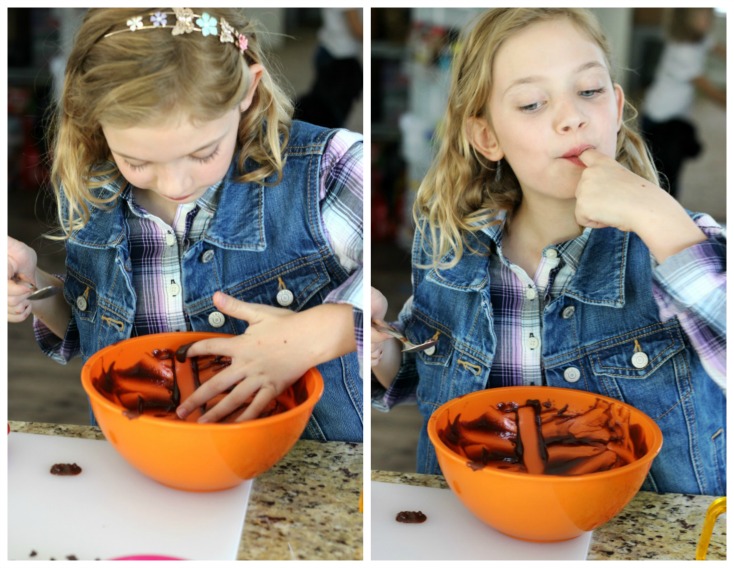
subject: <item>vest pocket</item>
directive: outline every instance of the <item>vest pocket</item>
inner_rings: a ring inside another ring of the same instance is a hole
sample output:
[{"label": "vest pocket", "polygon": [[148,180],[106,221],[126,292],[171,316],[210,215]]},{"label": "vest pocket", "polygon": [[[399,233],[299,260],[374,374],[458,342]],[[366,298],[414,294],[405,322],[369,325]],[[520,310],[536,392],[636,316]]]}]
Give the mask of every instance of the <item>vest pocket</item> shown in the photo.
[{"label": "vest pocket", "polygon": [[118,303],[112,300],[113,295],[105,296],[98,293],[98,288],[88,279],[71,269],[67,269],[64,292],[66,301],[70,304],[79,333],[82,356],[86,358],[98,350],[108,345],[130,336],[134,314],[126,310]]},{"label": "vest pocket", "polygon": [[[687,416],[692,420],[688,402],[693,392],[691,380],[691,364],[677,320],[672,320],[666,324],[654,324],[604,341],[602,345],[590,346],[590,352],[587,359],[591,376],[591,389],[611,397],[623,400],[635,406],[656,420],[663,420],[665,416],[672,421],[673,427]],[[658,422],[662,429],[664,422]]]},{"label": "vest pocket", "polygon": [[65,298],[72,308],[73,317],[79,322],[95,322],[97,311],[97,295],[96,288],[92,282],[68,268],[64,289]]},{"label": "vest pocket", "polygon": [[620,379],[643,380],[651,377],[677,354],[686,349],[680,330],[675,326],[658,324],[639,329],[604,341],[601,346],[592,346],[589,357],[593,374]]},{"label": "vest pocket", "polygon": [[322,261],[305,258],[281,266],[235,285],[223,291],[241,300],[248,302],[272,305],[276,307],[282,307],[297,311],[316,305],[321,304],[331,288],[326,289],[331,281],[328,271]]}]

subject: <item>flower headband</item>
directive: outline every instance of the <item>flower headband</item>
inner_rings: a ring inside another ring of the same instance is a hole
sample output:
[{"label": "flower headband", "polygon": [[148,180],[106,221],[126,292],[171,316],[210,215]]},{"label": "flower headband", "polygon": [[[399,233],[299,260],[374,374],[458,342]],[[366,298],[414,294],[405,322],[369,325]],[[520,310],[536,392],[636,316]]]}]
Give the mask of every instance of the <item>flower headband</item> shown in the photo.
[{"label": "flower headband", "polygon": [[[105,34],[104,38],[123,33],[134,32],[138,30],[162,28],[163,29],[172,29],[172,35],[188,34],[194,32],[199,32],[204,36],[219,36],[220,43],[232,43],[243,53],[248,47],[248,40],[246,36],[235,29],[223,18],[218,19],[203,11],[201,15],[195,14],[191,8],[172,8],[172,11],[158,11],[148,14],[150,24],[145,24],[143,20],[144,16],[138,16],[128,19],[126,23],[127,28]],[[169,16],[175,16],[175,24],[169,22]],[[216,29],[219,23],[220,30]]]}]

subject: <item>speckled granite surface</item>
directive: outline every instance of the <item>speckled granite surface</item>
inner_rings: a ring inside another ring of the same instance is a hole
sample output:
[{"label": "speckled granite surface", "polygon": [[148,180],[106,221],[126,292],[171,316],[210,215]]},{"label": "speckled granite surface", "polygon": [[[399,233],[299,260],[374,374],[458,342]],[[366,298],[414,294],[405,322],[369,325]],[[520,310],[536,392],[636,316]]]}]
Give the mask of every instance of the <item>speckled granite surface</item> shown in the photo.
[{"label": "speckled granite surface", "polygon": [[[362,483],[362,445],[353,443],[299,441],[283,459],[266,473],[254,480],[238,554],[238,560],[294,559],[303,560],[361,560],[363,556],[363,516],[359,509],[359,500]],[[99,429],[87,426],[16,422],[10,421],[11,429],[18,432],[95,439],[105,439]]]},{"label": "speckled granite surface", "polygon": [[[588,560],[643,560],[647,559],[662,560],[695,560],[696,550],[707,510],[714,497],[673,494],[658,494],[650,492],[639,492],[620,514],[593,532]],[[443,478],[439,476],[372,471],[372,480],[377,481],[442,488],[448,487]],[[726,560],[726,515],[721,515],[715,524],[707,554],[706,560]]]}]

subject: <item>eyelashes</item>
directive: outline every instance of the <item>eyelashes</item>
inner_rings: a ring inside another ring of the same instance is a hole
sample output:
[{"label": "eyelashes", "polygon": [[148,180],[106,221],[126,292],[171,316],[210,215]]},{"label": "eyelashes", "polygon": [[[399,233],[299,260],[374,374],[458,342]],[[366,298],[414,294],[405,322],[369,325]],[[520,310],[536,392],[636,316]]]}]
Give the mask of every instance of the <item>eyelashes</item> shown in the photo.
[{"label": "eyelashes", "polygon": [[[216,158],[219,154],[220,150],[219,144],[208,156],[202,157],[189,156],[189,159],[201,164],[205,164],[210,162]],[[144,169],[148,166],[148,163],[137,164],[133,164],[127,160],[123,160],[127,167],[136,172],[142,171]]]}]

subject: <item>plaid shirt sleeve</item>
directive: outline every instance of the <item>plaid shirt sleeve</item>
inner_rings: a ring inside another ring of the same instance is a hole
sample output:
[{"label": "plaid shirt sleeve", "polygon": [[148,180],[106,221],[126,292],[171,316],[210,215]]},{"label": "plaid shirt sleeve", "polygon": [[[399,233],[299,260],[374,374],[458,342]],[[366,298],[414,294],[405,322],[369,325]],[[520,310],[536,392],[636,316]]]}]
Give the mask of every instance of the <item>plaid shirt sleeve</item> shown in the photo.
[{"label": "plaid shirt sleeve", "polygon": [[362,265],[363,245],[363,150],[362,135],[345,130],[339,130],[331,139],[322,158],[321,183],[321,214],[324,229],[333,250],[341,265],[349,275],[348,279],[329,294],[324,302],[331,303],[347,303],[353,306],[355,334],[359,357],[361,362],[363,349],[363,269]]},{"label": "plaid shirt sleeve", "polygon": [[694,216],[694,220],[707,237],[706,241],[692,246],[670,257],[660,264],[654,264],[654,293],[663,321],[674,317],[678,318],[691,344],[699,356],[706,371],[720,387],[725,388],[726,362],[726,239],[724,231],[708,214]]}]

